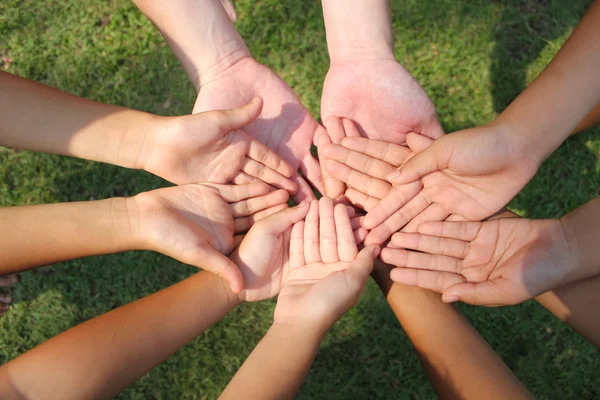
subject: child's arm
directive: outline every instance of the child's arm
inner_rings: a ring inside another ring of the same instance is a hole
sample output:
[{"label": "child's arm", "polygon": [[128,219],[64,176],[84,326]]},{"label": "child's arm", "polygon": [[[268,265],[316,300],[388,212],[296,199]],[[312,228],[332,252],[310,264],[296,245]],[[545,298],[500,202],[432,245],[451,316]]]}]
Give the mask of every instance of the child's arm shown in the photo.
[{"label": "child's arm", "polygon": [[286,206],[288,195],[284,190],[269,192],[270,187],[262,182],[242,185],[192,184],[166,188],[143,193],[131,198],[116,198],[107,200],[5,208],[0,209],[0,252],[2,259],[0,266],[0,276],[34,267],[85,256],[111,253],[129,250],[148,250],[157,251],[182,261],[217,273],[230,282],[235,291],[241,289],[241,275],[236,266],[224,254],[229,254],[234,246],[234,234],[247,231],[253,222],[266,214]]},{"label": "child's arm", "polygon": [[372,246],[358,253],[346,206],[339,204],[334,208],[331,198],[324,197],[318,202],[313,200],[305,220],[295,224],[284,243],[289,250],[287,263],[283,270],[282,285],[274,315],[273,325],[242,366],[222,394],[221,399],[273,399],[294,398],[311,366],[323,337],[341,316],[357,302],[372,269],[374,259],[380,249]]},{"label": "child's arm", "polygon": [[295,194],[297,186],[287,178],[294,173],[293,169],[269,148],[238,129],[255,120],[262,111],[262,100],[258,97],[242,108],[214,111],[187,116],[173,117],[162,117],[121,107],[98,103],[82,98],[0,71],[0,145],[16,148],[71,156],[109,163],[129,168],[142,169],[177,184],[206,182],[227,183],[248,175]]},{"label": "child's arm", "polygon": [[443,399],[527,399],[532,398],[527,390],[489,345],[470,324],[466,318],[453,306],[442,302],[439,294],[426,290],[394,283],[389,277],[391,267],[376,261],[376,267],[372,274],[413,345],[436,392]]},{"label": "child's arm", "polygon": [[113,397],[133,382],[218,321],[227,313],[240,303],[238,296],[233,294],[224,280],[208,272],[201,272],[164,290],[85,322],[51,339],[0,368],[0,396],[4,399],[60,399],[105,398]]},{"label": "child's arm", "polygon": [[598,104],[579,124],[571,134],[572,136],[581,131],[595,126],[600,125],[600,104]]}]

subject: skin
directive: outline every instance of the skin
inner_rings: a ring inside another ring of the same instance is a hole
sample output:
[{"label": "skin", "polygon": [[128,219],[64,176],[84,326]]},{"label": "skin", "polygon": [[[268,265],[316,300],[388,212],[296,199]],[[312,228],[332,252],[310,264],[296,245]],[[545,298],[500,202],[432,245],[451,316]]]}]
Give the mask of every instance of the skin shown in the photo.
[{"label": "skin", "polygon": [[284,190],[269,192],[270,187],[262,182],[244,185],[225,185],[209,184],[185,185],[146,192],[130,198],[115,198],[106,200],[4,208],[0,210],[0,251],[4,255],[0,276],[75,258],[133,250],[150,250],[163,253],[185,263],[209,270],[224,277],[237,293],[242,287],[242,278],[237,266],[226,257],[234,248],[234,234],[246,232],[254,221],[286,206],[288,195]]},{"label": "skin", "polygon": [[[188,342],[203,332],[246,299],[265,300],[263,287],[281,286],[281,274],[262,275],[240,293],[234,293],[226,281],[216,275],[203,271],[164,290],[85,322],[49,340],[0,367],[0,397],[8,399],[69,399],[114,397],[132,382],[145,374]],[[243,249],[238,252],[242,259],[253,259],[263,254],[262,240],[270,241],[278,235],[291,230],[292,225],[303,219],[309,209],[307,203],[304,207],[288,208],[257,222],[242,241]],[[261,265],[239,264],[243,276],[259,276]]]},{"label": "skin", "polygon": [[[423,189],[413,198],[403,198],[401,202],[391,193],[372,209],[363,222],[366,229],[373,229],[391,217],[395,222],[388,222],[393,232],[431,205],[436,204],[444,208],[448,213],[467,220],[482,220],[497,212],[517,194],[536,172],[541,162],[559,146],[600,101],[600,81],[597,74],[597,67],[600,63],[600,2],[596,0],[560,51],[539,77],[491,124],[454,133],[440,138],[425,150],[414,156],[400,169],[386,178],[393,184],[405,184],[422,179]],[[379,238],[367,239],[367,243],[379,242]],[[402,213],[402,218],[397,218],[398,212]]]},{"label": "skin", "polygon": [[[282,157],[295,171],[299,168],[315,188],[324,191],[319,164],[310,153],[310,147],[322,127],[314,120],[289,86],[276,74],[253,58],[219,0],[181,0],[165,2],[154,0],[136,0],[136,4],[161,32],[182,64],[199,93],[193,113],[243,106],[258,95],[264,99],[264,105],[259,117],[244,128],[246,133],[267,146]],[[315,197],[308,185],[297,173],[291,177],[299,189],[294,198],[298,202]],[[253,179],[241,172],[233,181],[243,184]]]},{"label": "skin", "polygon": [[255,99],[251,102],[240,104],[241,108],[209,112],[191,116],[173,117],[161,117],[120,107],[94,102],[0,71],[0,84],[3,89],[0,95],[0,143],[9,147],[71,156],[109,163],[129,168],[143,169],[176,184],[182,184],[203,182],[228,183],[242,172],[294,194],[298,186],[289,179],[294,170],[276,154],[258,141],[254,140],[239,129],[255,120],[261,112],[262,99]]},{"label": "skin", "polygon": [[279,240],[267,235],[261,236],[261,247],[272,249],[277,256],[262,260],[257,259],[250,262],[264,263],[263,270],[270,270],[283,260],[281,285],[272,326],[230,382],[220,398],[225,399],[237,399],[242,392],[247,399],[274,399],[293,398],[299,389],[315,357],[320,344],[326,334],[340,317],[358,301],[373,266],[373,261],[380,250],[373,245],[358,252],[346,207],[340,203],[334,207],[332,199],[324,197],[319,201],[312,201],[305,221],[299,221]]},{"label": "skin", "polygon": [[[434,105],[421,86],[395,58],[393,47],[393,36],[389,0],[354,0],[350,2],[342,0],[323,0],[322,4],[330,59],[330,67],[324,82],[321,104],[321,118],[325,122],[333,143],[339,144],[341,138],[332,131],[328,119],[332,116],[340,117],[354,122],[358,129],[357,133],[364,137],[400,144],[405,143],[408,132],[415,132],[431,138],[439,138],[444,132],[437,118]],[[344,185],[328,175],[328,170],[323,170],[324,179],[332,184],[326,188],[325,195],[338,199],[344,192]]]}]

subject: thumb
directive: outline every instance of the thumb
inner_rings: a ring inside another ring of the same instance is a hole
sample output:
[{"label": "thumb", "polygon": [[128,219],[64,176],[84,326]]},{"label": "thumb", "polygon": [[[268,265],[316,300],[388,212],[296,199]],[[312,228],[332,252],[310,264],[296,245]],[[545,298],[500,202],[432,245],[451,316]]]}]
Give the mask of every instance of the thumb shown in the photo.
[{"label": "thumb", "polygon": [[240,128],[254,121],[261,113],[263,105],[263,101],[261,97],[255,97],[250,103],[241,107],[216,111],[219,124],[222,129],[226,131],[229,131]]},{"label": "thumb", "polygon": [[503,285],[504,278],[495,279],[495,280],[476,283],[462,283],[452,286],[442,293],[442,300],[446,303],[451,303],[459,301],[473,305],[490,306],[514,305],[526,300],[522,295],[515,293],[510,286]]},{"label": "thumb", "polygon": [[408,146],[413,153],[417,154],[429,147],[434,141],[434,140],[429,137],[425,136],[421,134],[411,132],[411,133],[407,134],[406,141]]},{"label": "thumb", "polygon": [[302,202],[301,204],[295,207],[285,209],[258,221],[250,230],[249,234],[258,230],[264,233],[276,234],[280,234],[284,232],[297,222],[303,219],[307,215],[309,208],[309,202]]},{"label": "thumb", "polygon": [[226,280],[234,293],[239,293],[243,287],[243,279],[240,271],[235,263],[225,256],[211,247],[203,247],[198,249],[194,257],[196,262],[192,262],[193,265],[213,273]]},{"label": "thumb", "polygon": [[434,142],[433,144],[421,152],[412,157],[401,167],[394,172],[386,176],[386,180],[395,185],[411,183],[428,174],[445,168],[447,160],[443,153],[447,153],[436,144],[439,142]]},{"label": "thumb", "polygon": [[372,271],[373,267],[374,261],[380,252],[380,247],[376,245],[371,245],[362,249],[358,254],[356,258],[352,263],[350,267],[345,272],[350,275],[358,282],[362,284],[366,281]]}]

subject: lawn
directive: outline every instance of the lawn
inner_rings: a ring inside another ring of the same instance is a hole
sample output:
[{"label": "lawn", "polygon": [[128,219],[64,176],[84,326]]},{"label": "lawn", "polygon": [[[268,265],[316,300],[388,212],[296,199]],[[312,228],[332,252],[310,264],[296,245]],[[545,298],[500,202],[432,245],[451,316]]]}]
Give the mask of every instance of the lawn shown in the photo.
[{"label": "lawn", "polygon": [[[437,106],[442,123],[448,132],[489,122],[543,69],[560,47],[589,4],[589,0],[393,0],[396,56],[421,82]],[[131,2],[124,0],[2,0],[0,7],[0,56],[5,56],[4,70],[95,100],[165,115],[186,114],[192,109],[195,91],[159,34]],[[21,281],[12,291],[15,303],[0,321],[0,363],[6,362],[68,328],[172,284],[194,273],[195,269],[151,252],[131,252],[66,262],[21,274]],[[359,304],[338,323],[326,339],[298,398],[359,399],[431,399],[434,393],[407,338],[372,281]],[[600,352],[536,303],[530,302],[518,306],[493,309],[460,306],[464,313],[537,399],[600,399]],[[318,117],[321,88],[329,64],[320,1],[240,0],[236,3],[239,16],[238,28],[255,57],[279,73],[295,90],[313,115]],[[270,325],[274,301],[244,305],[134,384],[120,396],[125,399],[216,398]],[[163,186],[167,183],[145,173],[69,158],[0,148],[0,206],[88,200],[127,195]],[[570,139],[545,162],[535,179],[509,204],[511,209],[523,216],[535,218],[557,217],[579,206],[600,193],[600,129],[594,129]]]}]

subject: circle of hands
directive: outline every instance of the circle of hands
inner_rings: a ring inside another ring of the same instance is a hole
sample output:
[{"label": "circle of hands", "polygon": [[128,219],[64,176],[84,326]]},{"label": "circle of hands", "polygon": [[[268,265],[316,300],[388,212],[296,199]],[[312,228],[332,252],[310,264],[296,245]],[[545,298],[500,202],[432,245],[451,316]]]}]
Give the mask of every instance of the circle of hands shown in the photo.
[{"label": "circle of hands", "polygon": [[[295,312],[310,315],[327,311],[327,318],[334,318],[355,303],[379,254],[375,268],[389,270],[392,281],[441,292],[445,302],[464,301],[472,304],[501,305],[518,303],[545,291],[562,277],[557,266],[572,259],[562,227],[555,222],[526,220],[516,217],[486,220],[503,208],[534,175],[540,163],[514,156],[503,132],[493,124],[444,135],[433,104],[419,83],[395,60],[357,60],[353,63],[332,65],[325,80],[321,105],[323,127],[313,118],[289,86],[278,75],[248,56],[214,75],[201,86],[192,116],[168,118],[156,135],[149,140],[137,161],[147,170],[180,186],[143,193],[132,200],[141,217],[133,228],[144,243],[183,262],[206,269],[223,277],[242,301],[255,301],[279,295],[275,318],[284,318]],[[316,202],[312,187],[327,196]],[[318,148],[318,160],[310,153],[313,143]],[[299,206],[290,209],[286,204],[291,197]]]}]

